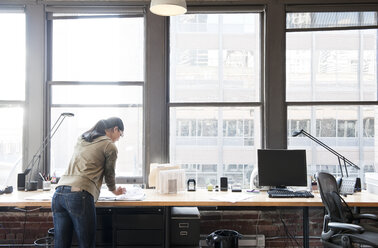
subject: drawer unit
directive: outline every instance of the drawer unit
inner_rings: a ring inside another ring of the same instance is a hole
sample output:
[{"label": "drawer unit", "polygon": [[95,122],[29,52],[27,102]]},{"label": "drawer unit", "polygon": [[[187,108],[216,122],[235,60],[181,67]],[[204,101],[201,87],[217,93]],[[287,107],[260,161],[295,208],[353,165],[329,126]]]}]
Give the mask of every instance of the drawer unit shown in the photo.
[{"label": "drawer unit", "polygon": [[163,229],[164,223],[164,218],[162,209],[149,209],[150,211],[143,209],[143,211],[136,208],[132,210],[130,209],[126,209],[130,211],[125,211],[125,209],[119,209],[116,214],[116,228],[119,229]]},{"label": "drawer unit", "polygon": [[155,207],[140,207],[136,208],[124,208],[116,209],[115,228],[116,228],[115,237],[115,244],[119,247],[150,247],[164,247],[165,231],[165,217],[163,208]]},{"label": "drawer unit", "polygon": [[[111,248],[164,248],[166,243],[166,232],[165,226],[167,221],[165,208],[161,207],[123,207],[121,208],[96,208],[97,219],[96,236],[96,247]],[[78,247],[76,236],[74,233],[72,247]]]},{"label": "drawer unit", "polygon": [[200,238],[200,215],[197,207],[172,207],[171,212],[170,228],[170,232],[171,236],[170,235],[171,246],[198,246]]}]

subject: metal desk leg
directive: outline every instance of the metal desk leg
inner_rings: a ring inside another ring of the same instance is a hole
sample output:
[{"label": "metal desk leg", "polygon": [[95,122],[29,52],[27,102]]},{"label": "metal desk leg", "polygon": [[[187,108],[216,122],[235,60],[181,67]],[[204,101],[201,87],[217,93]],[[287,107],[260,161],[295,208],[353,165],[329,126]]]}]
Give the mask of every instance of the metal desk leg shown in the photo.
[{"label": "metal desk leg", "polygon": [[165,221],[165,226],[164,230],[165,234],[165,243],[164,247],[166,248],[170,248],[170,225],[171,211],[171,207],[165,206],[167,207],[163,207],[164,211]]},{"label": "metal desk leg", "polygon": [[[354,207],[354,213],[359,214],[360,214],[360,207]],[[360,222],[360,220],[358,219],[354,221],[355,224],[359,224]]]},{"label": "metal desk leg", "polygon": [[309,248],[309,207],[303,207],[303,247],[305,248]]}]

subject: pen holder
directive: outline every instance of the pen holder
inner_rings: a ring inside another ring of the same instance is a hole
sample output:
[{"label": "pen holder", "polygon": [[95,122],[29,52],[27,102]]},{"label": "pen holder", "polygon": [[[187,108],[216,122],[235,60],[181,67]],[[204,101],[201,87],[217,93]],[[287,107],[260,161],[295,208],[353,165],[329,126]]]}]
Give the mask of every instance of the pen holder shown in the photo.
[{"label": "pen holder", "polygon": [[51,190],[51,181],[43,181],[43,191],[47,191]]}]

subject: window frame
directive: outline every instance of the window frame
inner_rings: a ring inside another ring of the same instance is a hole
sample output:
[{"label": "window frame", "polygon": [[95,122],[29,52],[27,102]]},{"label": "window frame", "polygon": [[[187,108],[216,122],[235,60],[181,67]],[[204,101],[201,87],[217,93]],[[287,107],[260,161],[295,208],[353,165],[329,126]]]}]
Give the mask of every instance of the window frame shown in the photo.
[{"label": "window frame", "polygon": [[[26,152],[25,145],[27,142],[26,136],[27,134],[25,126],[26,121],[25,117],[25,113],[27,109],[27,103],[28,97],[27,92],[29,86],[27,80],[28,63],[27,52],[28,41],[27,26],[27,13],[25,5],[4,5],[0,4],[0,14],[9,14],[14,13],[23,14],[25,19],[24,28],[24,39],[25,52],[24,63],[23,67],[25,74],[23,89],[24,97],[22,100],[8,99],[9,100],[0,99],[0,108],[22,108],[23,112],[23,117],[22,115],[23,122],[21,130],[21,146],[20,144],[21,151],[21,155],[20,159],[13,164],[11,169],[6,173],[8,177],[6,181],[2,182],[3,186],[16,186],[16,174],[14,173],[20,172],[18,168],[15,172],[14,169],[18,167],[23,171],[25,169],[23,165],[27,165]],[[13,177],[9,177],[12,175]]]},{"label": "window frame", "polygon": [[[365,138],[365,132],[362,132],[364,127],[366,117],[362,115],[364,106],[378,106],[378,101],[368,101],[364,100],[354,101],[343,100],[341,101],[327,100],[305,101],[287,101],[285,97],[286,112],[291,107],[309,107],[311,112],[316,112],[315,107],[324,106],[337,108],[350,107],[356,107],[358,116],[357,121],[361,123],[359,128],[354,124],[354,132],[355,136],[342,136],[344,137],[339,136],[340,126],[341,122],[349,123],[351,120],[336,117],[334,120],[335,122],[334,136],[330,137],[326,136],[318,136],[318,122],[325,121],[326,119],[313,119],[316,123],[310,124],[309,133],[320,138],[352,138],[361,139]],[[378,5],[361,4],[357,5],[344,4],[340,5],[286,5],[285,10],[285,18],[289,13],[309,13],[336,12],[353,12],[376,11],[378,15]],[[329,27],[307,28],[289,28],[285,27],[285,34],[292,32],[333,31],[352,30],[378,29],[378,25],[359,26],[342,27]],[[311,164],[317,167],[323,168],[325,166],[320,162],[316,163],[317,153],[319,146],[313,142],[309,143],[306,142],[306,146],[309,144],[313,154]],[[364,183],[364,164],[358,172],[358,176],[361,177]],[[358,156],[360,161],[363,161],[363,149],[358,149]],[[340,173],[338,170],[338,164],[335,167],[335,173]],[[348,126],[344,126],[343,131],[347,133]],[[349,176],[354,168],[348,168]],[[292,134],[288,132],[287,143]],[[285,122],[289,122],[288,115]],[[360,82],[361,78],[357,78],[358,82]],[[287,50],[285,45],[285,54]],[[286,84],[286,77],[285,75],[285,86]],[[323,152],[323,149],[318,151]],[[325,167],[332,166],[332,165],[328,165]],[[315,58],[311,58],[312,61]]]},{"label": "window frame", "polygon": [[[46,138],[49,134],[49,128],[53,120],[51,120],[51,109],[55,107],[73,107],[77,108],[84,107],[102,107],[123,108],[133,105],[131,104],[56,104],[52,103],[52,87],[58,85],[63,85],[79,86],[84,85],[103,86],[138,86],[142,87],[143,96],[142,103],[143,120],[142,127],[142,150],[140,151],[142,154],[142,176],[116,176],[116,183],[134,183],[141,184],[145,183],[146,166],[145,165],[146,152],[144,148],[145,139],[145,118],[146,102],[145,98],[146,84],[146,51],[147,44],[146,33],[146,18],[145,5],[137,6],[80,6],[56,5],[54,6],[46,6],[46,12],[47,30],[46,34],[47,38],[47,61],[46,66],[47,70],[46,77],[45,97],[47,103],[44,108],[46,115],[44,134]],[[144,52],[143,56],[144,62],[144,79],[141,81],[83,81],[68,81],[52,80],[52,74],[53,66],[52,66],[53,20],[60,19],[82,19],[107,17],[107,14],[117,14],[117,18],[129,18],[140,17],[144,19]],[[49,144],[45,154],[45,171],[51,175],[50,166],[51,154],[51,144]],[[53,13],[68,13],[73,15],[70,17],[62,16],[54,17]],[[89,14],[89,16],[75,16],[75,14]],[[90,14],[97,15],[94,17],[90,16]],[[100,15],[104,13],[104,17]]]},{"label": "window frame", "polygon": [[[255,107],[259,108],[261,124],[260,143],[264,148],[264,135],[265,131],[264,127],[265,119],[264,121],[265,92],[264,94],[265,86],[265,39],[265,17],[266,19],[265,5],[247,5],[243,6],[188,6],[188,10],[187,14],[235,14],[258,13],[260,21],[260,59],[260,76],[259,95],[260,93],[259,101],[244,101],[238,102],[222,101],[204,101],[192,102],[194,101],[179,102],[175,101],[171,102],[170,95],[170,74],[168,68],[167,77],[168,84],[167,89],[167,101],[168,123],[171,123],[170,113],[171,109],[183,107],[200,107],[209,108],[213,107],[217,108],[238,107],[242,108],[247,107],[253,108]],[[206,166],[209,164],[192,164],[188,165],[184,165],[191,167],[195,166],[197,168],[195,172],[189,170],[188,173],[191,174],[204,173],[197,169],[202,166]],[[223,167],[232,165],[228,164],[226,165],[218,165],[218,167],[222,167],[216,172],[206,172],[212,174],[229,174],[233,172],[224,172]],[[225,118],[222,122],[216,121],[222,126],[217,128],[217,132],[224,132],[224,127],[223,126],[227,120]],[[241,138],[254,138],[244,134],[244,121],[243,123],[243,130]],[[170,53],[169,51],[167,62],[167,67],[170,68]],[[171,135],[176,135],[176,137],[180,137],[180,131],[176,130],[176,133]],[[170,141],[170,132],[168,131],[167,136]],[[257,128],[252,124],[253,132]],[[226,135],[222,138],[233,138]],[[198,120],[196,120],[196,125],[198,129]],[[168,148],[170,151],[170,145],[168,141]],[[176,126],[179,119],[176,119]],[[209,137],[219,137],[217,136],[206,136]],[[170,31],[168,31],[168,38],[170,34]],[[208,120],[210,119],[202,119],[202,121]],[[199,137],[197,132],[195,137]],[[219,176],[217,176],[217,181],[219,181]]]}]

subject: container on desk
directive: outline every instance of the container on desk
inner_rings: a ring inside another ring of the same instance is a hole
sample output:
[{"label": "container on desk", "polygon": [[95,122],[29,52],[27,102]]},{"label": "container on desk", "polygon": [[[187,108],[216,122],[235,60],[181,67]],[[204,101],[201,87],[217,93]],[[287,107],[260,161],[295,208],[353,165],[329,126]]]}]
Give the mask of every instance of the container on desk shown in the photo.
[{"label": "container on desk", "polygon": [[38,182],[36,181],[28,181],[30,182],[26,182],[26,191],[34,191],[38,189]]},{"label": "container on desk", "polygon": [[378,173],[365,173],[365,179],[367,186],[367,191],[374,194],[378,194]]},{"label": "container on desk", "polygon": [[50,191],[51,189],[51,181],[43,181],[43,185],[42,185],[43,187],[43,191]]},{"label": "container on desk", "polygon": [[175,194],[180,192],[184,192],[186,189],[185,170],[183,169],[175,169],[173,170],[163,170],[159,172],[159,175],[156,188],[159,193],[164,194]]},{"label": "container on desk", "polygon": [[172,207],[171,212],[171,219],[170,224],[171,234],[171,238],[170,238],[172,246],[198,246],[200,238],[200,214],[197,207]]}]

